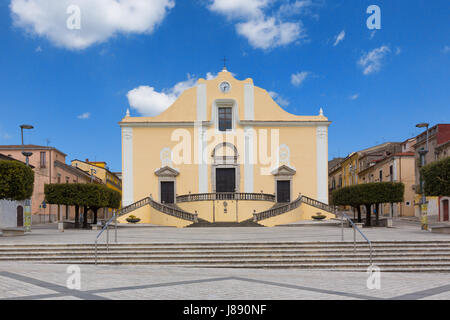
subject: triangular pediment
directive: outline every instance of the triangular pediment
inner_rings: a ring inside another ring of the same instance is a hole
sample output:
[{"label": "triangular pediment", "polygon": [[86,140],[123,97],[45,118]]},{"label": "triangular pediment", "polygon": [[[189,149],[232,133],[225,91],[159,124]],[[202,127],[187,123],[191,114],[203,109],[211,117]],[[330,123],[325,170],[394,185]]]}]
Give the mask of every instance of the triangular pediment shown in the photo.
[{"label": "triangular pediment", "polygon": [[296,174],[296,170],[295,169],[291,167],[286,165],[283,165],[272,171],[272,174],[275,176],[291,176]]},{"label": "triangular pediment", "polygon": [[155,171],[155,175],[162,177],[175,177],[179,175],[179,172],[175,169],[168,166],[165,166]]}]

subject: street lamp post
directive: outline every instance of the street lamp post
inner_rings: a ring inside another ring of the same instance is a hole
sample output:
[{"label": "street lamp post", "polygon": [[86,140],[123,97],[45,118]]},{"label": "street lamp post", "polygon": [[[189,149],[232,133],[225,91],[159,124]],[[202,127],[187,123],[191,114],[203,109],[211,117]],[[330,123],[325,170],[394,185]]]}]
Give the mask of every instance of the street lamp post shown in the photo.
[{"label": "street lamp post", "polygon": [[[420,178],[421,200],[421,226],[422,230],[428,230],[427,204],[424,188],[424,182],[421,172],[420,174]],[[416,125],[416,127],[421,128],[426,128],[426,147],[419,150],[421,168],[422,167],[424,166],[426,162],[425,157],[429,150],[429,132],[428,127],[429,129],[429,124],[427,123],[420,123]]]},{"label": "street lamp post", "polygon": [[[31,199],[26,199],[25,202],[25,208],[24,212],[25,220],[24,226],[25,232],[31,232],[31,223],[32,225],[31,216]],[[22,155],[24,155],[26,159],[26,165],[29,166],[29,158],[32,154],[32,152],[26,152],[24,148],[23,130],[26,129],[31,129],[35,128],[31,125],[29,125],[23,124],[25,125],[20,125],[21,131],[22,152]]]}]

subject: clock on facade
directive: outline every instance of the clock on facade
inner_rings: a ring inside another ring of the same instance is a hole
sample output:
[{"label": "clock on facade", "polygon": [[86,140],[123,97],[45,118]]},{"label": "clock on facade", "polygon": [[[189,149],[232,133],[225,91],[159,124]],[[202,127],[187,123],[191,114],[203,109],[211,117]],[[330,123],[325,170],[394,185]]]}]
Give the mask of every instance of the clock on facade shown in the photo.
[{"label": "clock on facade", "polygon": [[225,93],[229,92],[231,88],[231,87],[230,83],[229,83],[225,81],[221,83],[220,83],[219,87],[222,92]]}]

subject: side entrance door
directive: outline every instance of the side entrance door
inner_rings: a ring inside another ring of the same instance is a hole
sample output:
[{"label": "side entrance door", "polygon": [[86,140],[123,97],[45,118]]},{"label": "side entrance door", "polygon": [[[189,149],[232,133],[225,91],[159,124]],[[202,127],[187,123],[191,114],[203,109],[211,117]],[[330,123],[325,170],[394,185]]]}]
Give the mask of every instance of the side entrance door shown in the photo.
[{"label": "side entrance door", "polygon": [[23,213],[23,208],[22,206],[18,206],[17,209],[17,227],[23,227],[23,222],[24,218]]},{"label": "side entrance door", "polygon": [[290,201],[290,181],[277,181],[277,202],[285,203],[289,203]]},{"label": "side entrance door", "polygon": [[443,200],[443,221],[449,221],[449,200],[445,199],[447,200]]},{"label": "side entrance door", "polygon": [[170,203],[168,204],[174,203],[174,182],[161,182],[161,203]]}]

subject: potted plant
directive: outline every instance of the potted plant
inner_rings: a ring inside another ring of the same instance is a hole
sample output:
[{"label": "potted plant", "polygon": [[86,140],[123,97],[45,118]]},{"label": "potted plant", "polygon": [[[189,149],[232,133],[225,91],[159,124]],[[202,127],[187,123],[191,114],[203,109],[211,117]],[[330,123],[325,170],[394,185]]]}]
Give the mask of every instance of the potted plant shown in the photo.
[{"label": "potted plant", "polygon": [[311,217],[315,220],[322,220],[326,218],[327,217],[319,212],[317,212],[316,215],[315,215]]},{"label": "potted plant", "polygon": [[126,221],[130,223],[134,223],[132,224],[138,223],[141,219],[133,215],[130,215],[130,216],[126,218]]}]

